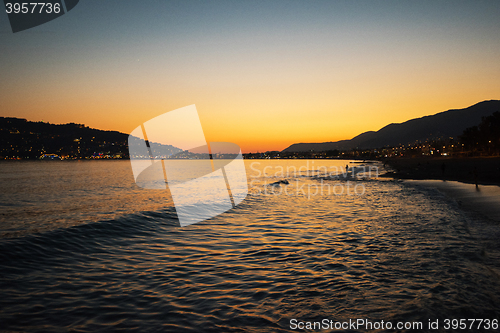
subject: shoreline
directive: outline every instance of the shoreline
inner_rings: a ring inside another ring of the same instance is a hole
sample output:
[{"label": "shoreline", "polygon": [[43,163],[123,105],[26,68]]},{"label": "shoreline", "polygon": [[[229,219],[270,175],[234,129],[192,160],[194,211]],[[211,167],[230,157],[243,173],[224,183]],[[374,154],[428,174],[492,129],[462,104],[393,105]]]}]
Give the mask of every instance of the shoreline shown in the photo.
[{"label": "shoreline", "polygon": [[500,186],[494,185],[480,185],[470,184],[457,181],[427,180],[414,180],[406,179],[405,183],[413,184],[435,189],[437,190],[446,196],[456,201],[460,207],[466,210],[476,212],[494,222],[500,223]]},{"label": "shoreline", "polygon": [[500,223],[500,157],[492,157],[463,158],[431,157],[419,157],[417,158],[393,158],[382,161],[387,171],[378,177],[386,178],[399,179],[409,184],[413,184],[435,189],[457,202],[462,209],[477,213],[494,222]]}]

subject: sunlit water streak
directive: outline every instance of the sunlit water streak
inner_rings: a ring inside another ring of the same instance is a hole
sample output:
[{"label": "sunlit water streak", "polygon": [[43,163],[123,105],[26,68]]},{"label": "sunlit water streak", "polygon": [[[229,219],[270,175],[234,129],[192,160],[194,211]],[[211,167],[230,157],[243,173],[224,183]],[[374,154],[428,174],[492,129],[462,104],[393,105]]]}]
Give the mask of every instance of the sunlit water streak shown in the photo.
[{"label": "sunlit water streak", "polygon": [[[338,321],[359,318],[390,321],[460,318],[500,318],[500,290],[498,270],[498,245],[478,237],[477,228],[489,222],[460,210],[457,204],[437,191],[399,182],[375,179],[352,182],[364,184],[364,195],[333,194],[309,195],[299,188],[347,185],[347,181],[318,178],[313,172],[321,162],[316,161],[316,166],[310,165],[294,174],[275,175],[277,165],[303,166],[305,161],[261,161],[259,166],[246,161],[252,193],[236,208],[204,222],[180,228],[168,193],[138,189],[133,183],[128,161],[94,162],[29,162],[0,164],[3,191],[1,200],[0,241],[0,330],[105,332],[112,330],[191,332],[289,332],[289,319],[318,320],[326,318]],[[287,179],[291,185],[267,186],[278,179]],[[337,165],[342,169],[346,161],[324,161],[328,165]],[[268,175],[258,174],[268,165]]]}]

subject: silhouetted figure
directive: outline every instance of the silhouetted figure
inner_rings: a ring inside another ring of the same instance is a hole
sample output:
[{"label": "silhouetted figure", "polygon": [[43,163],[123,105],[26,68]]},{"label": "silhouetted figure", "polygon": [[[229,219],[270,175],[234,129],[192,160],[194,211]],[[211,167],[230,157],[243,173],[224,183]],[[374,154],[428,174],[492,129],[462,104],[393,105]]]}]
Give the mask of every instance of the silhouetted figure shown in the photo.
[{"label": "silhouetted figure", "polygon": [[348,171],[349,167],[346,163],[345,170],[346,168],[346,174]]},{"label": "silhouetted figure", "polygon": [[474,167],[473,172],[474,181],[476,186],[476,189],[478,189],[478,172],[476,167]]},{"label": "silhouetted figure", "polygon": [[442,163],[441,168],[442,172],[442,176],[444,179],[446,167],[445,163]]}]

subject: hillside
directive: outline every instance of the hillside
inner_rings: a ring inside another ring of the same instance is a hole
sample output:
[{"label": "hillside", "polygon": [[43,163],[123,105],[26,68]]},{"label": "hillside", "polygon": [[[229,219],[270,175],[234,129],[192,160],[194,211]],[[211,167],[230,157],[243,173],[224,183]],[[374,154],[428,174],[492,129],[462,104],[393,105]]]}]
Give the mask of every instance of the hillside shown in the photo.
[{"label": "hillside", "polygon": [[37,159],[46,154],[53,154],[70,158],[78,158],[94,156],[103,156],[108,155],[119,158],[127,156],[127,143],[128,135],[126,134],[114,131],[104,131],[90,128],[80,124],[71,123],[58,125],[42,122],[32,122],[25,119],[0,117],[0,157],[7,158]]},{"label": "hillside", "polygon": [[482,118],[490,115],[496,111],[500,111],[500,100],[490,100],[481,102],[463,109],[449,110],[432,115],[409,120],[405,122],[396,124],[390,124],[377,131],[371,131],[363,133],[349,140],[344,140],[335,142],[313,143],[300,143],[294,144],[283,150],[283,152],[295,152],[341,150],[360,149],[369,149],[395,146],[403,144],[405,145],[421,141],[423,142],[428,140],[451,137],[456,138],[463,133],[465,129],[479,124]]},{"label": "hillside", "polygon": [[[90,128],[81,124],[70,123],[66,124],[53,124],[42,122],[32,122],[25,119],[0,117],[0,159],[38,159],[46,155],[55,155],[59,158],[73,159],[77,158],[128,158],[128,134],[112,131],[106,131]],[[162,146],[172,153],[179,153],[180,149],[170,146]]]}]

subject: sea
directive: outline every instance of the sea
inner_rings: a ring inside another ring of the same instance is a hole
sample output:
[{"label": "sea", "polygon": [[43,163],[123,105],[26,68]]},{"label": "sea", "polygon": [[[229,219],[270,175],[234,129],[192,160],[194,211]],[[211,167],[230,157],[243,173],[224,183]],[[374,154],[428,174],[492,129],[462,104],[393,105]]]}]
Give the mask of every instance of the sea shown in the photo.
[{"label": "sea", "polygon": [[145,189],[136,185],[130,164],[128,160],[34,161],[5,161],[0,164],[0,332],[393,332],[498,332],[500,315],[500,263],[499,226],[480,214],[462,209],[460,203],[434,189],[381,176],[384,167],[379,163],[339,160],[264,160],[245,160],[249,189],[247,197],[234,208],[202,222],[180,228],[170,191]]}]

